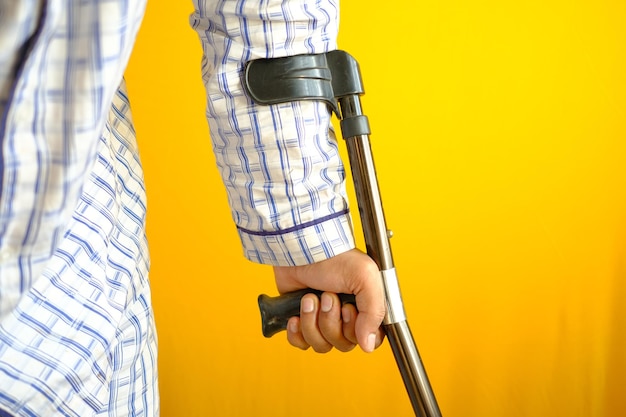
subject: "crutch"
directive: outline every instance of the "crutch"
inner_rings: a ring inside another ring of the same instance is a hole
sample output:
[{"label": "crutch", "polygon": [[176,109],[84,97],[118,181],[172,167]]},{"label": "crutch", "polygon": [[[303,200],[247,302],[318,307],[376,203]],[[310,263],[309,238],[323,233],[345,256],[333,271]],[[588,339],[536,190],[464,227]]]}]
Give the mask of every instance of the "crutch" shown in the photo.
[{"label": "crutch", "polygon": [[[364,92],[358,62],[345,51],[336,50],[323,54],[301,55],[283,58],[265,59],[250,61],[245,68],[245,85],[252,99],[259,104],[273,104],[297,100],[322,100],[327,102],[340,121],[341,132],[346,144],[366,246],[367,253],[379,266],[385,292],[387,311],[383,326],[417,417],[441,417],[441,413],[407,322],[391,251],[389,240],[391,233],[386,226],[369,138],[370,132],[368,120],[361,110],[360,97]],[[307,293],[322,294],[318,291],[308,289],[275,297],[259,296],[263,333],[267,338],[285,328],[288,319],[299,314],[301,297]],[[354,302],[354,298],[348,295],[341,295],[343,302]]]}]

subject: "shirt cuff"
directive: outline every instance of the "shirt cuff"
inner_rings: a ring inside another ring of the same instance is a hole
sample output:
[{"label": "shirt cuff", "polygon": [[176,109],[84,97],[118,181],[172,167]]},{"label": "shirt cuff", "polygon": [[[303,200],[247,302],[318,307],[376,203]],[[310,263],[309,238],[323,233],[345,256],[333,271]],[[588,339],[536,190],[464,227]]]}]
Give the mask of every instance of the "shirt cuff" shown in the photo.
[{"label": "shirt cuff", "polygon": [[249,261],[276,266],[295,266],[308,264],[324,260],[354,248],[355,246],[352,223],[349,213],[345,211],[327,217],[284,230],[268,232],[259,232],[238,228],[239,234],[244,250],[244,255]]}]

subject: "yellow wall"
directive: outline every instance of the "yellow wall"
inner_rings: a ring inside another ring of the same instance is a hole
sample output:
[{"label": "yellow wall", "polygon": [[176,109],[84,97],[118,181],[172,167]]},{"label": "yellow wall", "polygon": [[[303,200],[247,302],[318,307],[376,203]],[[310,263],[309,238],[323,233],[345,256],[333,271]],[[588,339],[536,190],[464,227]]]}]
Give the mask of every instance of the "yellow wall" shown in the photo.
[{"label": "yellow wall", "polygon": [[[396,236],[392,242],[409,320],[445,417],[614,417],[626,415],[626,157],[626,4],[623,0],[437,1],[397,0],[393,2],[344,0],[340,44],[360,61],[367,91],[363,101],[374,132],[372,139],[388,221]],[[160,340],[160,373],[163,417],[222,416],[410,416],[410,406],[388,345],[369,355],[360,353],[319,355],[290,348],[282,336],[266,341],[260,334],[256,297],[259,292],[275,293],[270,269],[243,261],[209,145],[199,64],[200,44],[186,21],[192,7],[189,1],[151,1],[127,75],[148,186],[153,295]]]}]

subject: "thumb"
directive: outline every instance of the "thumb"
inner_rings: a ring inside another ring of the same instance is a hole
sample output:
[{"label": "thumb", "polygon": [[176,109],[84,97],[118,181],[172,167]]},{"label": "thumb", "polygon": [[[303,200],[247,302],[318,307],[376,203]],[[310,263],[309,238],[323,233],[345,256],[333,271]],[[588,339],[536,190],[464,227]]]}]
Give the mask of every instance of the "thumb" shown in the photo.
[{"label": "thumb", "polygon": [[356,336],[360,347],[366,352],[372,352],[382,341],[384,336],[381,328],[386,312],[384,291],[380,274],[378,267],[370,257],[361,253],[368,260],[361,260],[361,266],[352,270],[358,275],[352,279],[354,286],[351,291],[355,296],[358,312],[355,325]]}]

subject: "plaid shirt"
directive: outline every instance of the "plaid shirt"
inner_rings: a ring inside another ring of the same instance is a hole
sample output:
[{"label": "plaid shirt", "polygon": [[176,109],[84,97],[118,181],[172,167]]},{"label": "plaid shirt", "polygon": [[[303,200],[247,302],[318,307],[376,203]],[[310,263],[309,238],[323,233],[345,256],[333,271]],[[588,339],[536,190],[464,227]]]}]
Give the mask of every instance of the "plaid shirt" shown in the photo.
[{"label": "plaid shirt", "polygon": [[[126,416],[158,415],[157,349],[148,278],[149,261],[145,233],[145,192],[129,106],[122,78],[144,10],[144,1],[114,0],[0,0],[0,245],[0,408],[18,416],[53,415],[82,416],[95,415]],[[241,68],[250,59],[321,52],[335,48],[338,14],[335,1],[197,0],[190,20],[203,45],[203,77],[207,92],[207,112],[215,153],[247,259],[275,265],[297,265],[321,260],[354,247],[343,184],[344,173],[329,122],[330,113],[322,102],[298,102],[266,107],[253,105],[245,95],[241,82]]]}]

